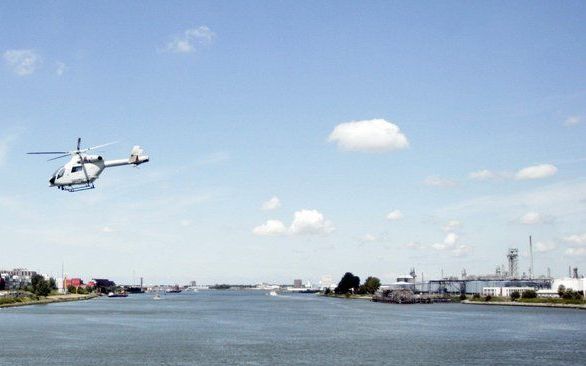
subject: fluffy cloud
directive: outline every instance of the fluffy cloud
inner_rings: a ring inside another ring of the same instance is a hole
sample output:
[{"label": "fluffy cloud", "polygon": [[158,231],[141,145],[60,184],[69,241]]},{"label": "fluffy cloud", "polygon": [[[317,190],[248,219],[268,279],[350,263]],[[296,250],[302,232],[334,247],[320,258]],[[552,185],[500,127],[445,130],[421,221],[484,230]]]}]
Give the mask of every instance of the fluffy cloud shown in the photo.
[{"label": "fluffy cloud", "polygon": [[66,64],[62,62],[58,61],[57,63],[56,61],[56,71],[55,71],[58,76],[62,76],[64,73],[66,69]]},{"label": "fluffy cloud", "polygon": [[364,241],[369,242],[373,242],[378,240],[379,239],[375,236],[371,234],[367,234],[361,239]]},{"label": "fluffy cloud", "polygon": [[195,28],[185,30],[181,36],[176,37],[166,45],[165,49],[169,52],[178,53],[193,53],[198,45],[207,45],[213,42],[216,36],[206,25]]},{"label": "fluffy cloud", "polygon": [[536,212],[528,212],[519,219],[519,222],[523,224],[530,225],[539,224],[544,222],[544,219],[542,215]]},{"label": "fluffy cloud", "polygon": [[335,142],[339,148],[349,151],[380,152],[405,149],[409,147],[409,143],[406,136],[400,130],[398,126],[383,119],[375,119],[371,120],[355,121],[338,124],[330,134],[328,138],[328,142]]},{"label": "fluffy cloud", "polygon": [[459,228],[461,226],[461,222],[457,220],[450,220],[442,229],[447,232],[452,232]]},{"label": "fluffy cloud", "polygon": [[12,134],[8,135],[5,135],[1,137],[0,138],[0,166],[4,165],[8,152],[12,144],[16,138],[16,135]]},{"label": "fluffy cloud", "polygon": [[547,243],[541,242],[537,242],[534,247],[535,251],[539,253],[544,253],[552,251],[556,249],[556,245],[554,243],[546,242]]},{"label": "fluffy cloud", "polygon": [[482,181],[495,179],[497,176],[494,172],[484,169],[485,170],[480,170],[469,174],[469,178],[473,180],[477,180]]},{"label": "fluffy cloud", "polygon": [[279,208],[281,205],[281,203],[278,197],[274,196],[268,200],[263,203],[261,207],[262,210],[273,210]]},{"label": "fluffy cloud", "polygon": [[582,234],[577,234],[568,236],[563,238],[564,241],[570,243],[574,244],[578,244],[583,245],[581,244],[586,244],[586,233]]},{"label": "fluffy cloud", "polygon": [[284,234],[287,232],[287,228],[285,226],[281,221],[277,220],[268,220],[265,224],[257,226],[252,231],[254,235],[263,236],[276,236]]},{"label": "fluffy cloud", "polygon": [[404,247],[410,249],[421,250],[426,249],[426,246],[418,242],[410,242],[406,244],[405,243]]},{"label": "fluffy cloud", "polygon": [[36,54],[36,52],[30,49],[15,49],[13,50],[8,50],[4,52],[3,57],[8,66],[18,75],[23,76],[29,75],[35,72],[36,69],[39,68],[42,63],[42,60],[40,56]]},{"label": "fluffy cloud", "polygon": [[580,124],[582,121],[582,117],[578,116],[570,116],[564,121],[564,125],[567,126],[572,126]]},{"label": "fluffy cloud", "polygon": [[302,234],[328,234],[334,231],[333,224],[328,220],[326,220],[323,214],[316,210],[304,210],[306,209],[295,212],[293,221],[289,229],[290,233],[295,235]]},{"label": "fluffy cloud", "polygon": [[396,209],[387,214],[386,219],[392,221],[396,221],[401,219],[404,217],[401,211]]},{"label": "fluffy cloud", "polygon": [[586,248],[582,247],[578,248],[570,248],[566,249],[565,254],[569,256],[585,256],[586,254]]},{"label": "fluffy cloud", "polygon": [[278,236],[287,234],[294,235],[325,235],[329,234],[335,230],[332,222],[326,219],[323,214],[316,210],[310,210],[304,209],[294,213],[294,217],[292,222],[288,229],[280,220],[268,220],[265,224],[255,227],[252,231],[254,235],[263,236]]},{"label": "fluffy cloud", "polygon": [[453,232],[449,232],[446,236],[443,241],[444,242],[432,244],[432,248],[438,251],[443,251],[448,253],[454,256],[463,256],[467,254],[471,251],[472,247],[471,246],[459,243],[459,236]]},{"label": "fluffy cloud", "polygon": [[537,165],[524,168],[518,171],[515,176],[516,179],[519,180],[538,179],[545,178],[552,176],[556,174],[558,169],[554,165],[548,164],[540,164],[542,165]]},{"label": "fluffy cloud", "polygon": [[429,176],[424,180],[424,184],[429,185],[427,186],[444,187],[454,187],[456,184],[456,182],[452,180],[439,177],[440,176]]}]

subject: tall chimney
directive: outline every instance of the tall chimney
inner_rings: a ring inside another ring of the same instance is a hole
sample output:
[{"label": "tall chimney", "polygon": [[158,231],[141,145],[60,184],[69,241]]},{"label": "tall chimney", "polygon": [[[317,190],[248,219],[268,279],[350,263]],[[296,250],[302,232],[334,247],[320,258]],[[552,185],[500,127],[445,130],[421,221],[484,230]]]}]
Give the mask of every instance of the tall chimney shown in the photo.
[{"label": "tall chimney", "polygon": [[532,242],[532,238],[530,234],[529,238],[530,254],[530,263],[529,278],[532,279],[534,275],[534,266],[533,255]]}]

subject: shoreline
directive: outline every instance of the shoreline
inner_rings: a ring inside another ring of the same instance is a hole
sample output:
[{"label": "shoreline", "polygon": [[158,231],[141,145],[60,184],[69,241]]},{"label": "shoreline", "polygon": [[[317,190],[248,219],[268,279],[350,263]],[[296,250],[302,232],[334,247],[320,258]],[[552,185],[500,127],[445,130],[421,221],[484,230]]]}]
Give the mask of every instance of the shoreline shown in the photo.
[{"label": "shoreline", "polygon": [[512,306],[535,307],[562,308],[586,310],[586,305],[576,304],[566,304],[544,303],[533,303],[513,302],[507,301],[509,302],[485,302],[465,300],[460,302],[463,304],[480,305]]},{"label": "shoreline", "polygon": [[66,302],[87,300],[95,298],[100,295],[94,294],[81,295],[75,294],[70,294],[68,295],[58,295],[46,297],[38,300],[34,300],[25,302],[17,302],[4,304],[0,304],[0,308],[16,307],[34,305],[42,305],[56,303]]}]

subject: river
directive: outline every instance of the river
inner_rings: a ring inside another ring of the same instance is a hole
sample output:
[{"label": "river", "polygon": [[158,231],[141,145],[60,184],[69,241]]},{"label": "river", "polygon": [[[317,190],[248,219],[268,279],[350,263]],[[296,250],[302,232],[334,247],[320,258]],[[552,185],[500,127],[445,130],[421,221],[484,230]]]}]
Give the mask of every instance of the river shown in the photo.
[{"label": "river", "polygon": [[569,309],[530,308],[444,304],[401,305],[374,303],[368,301],[327,298],[306,294],[271,296],[255,291],[210,291],[194,293],[169,294],[156,301],[148,294],[131,295],[127,298],[102,298],[85,301],[0,309],[0,365],[208,365],[212,364],[249,365],[301,364],[310,365],[355,365],[360,364],[383,365],[450,365],[455,364],[478,365],[573,365],[586,363],[586,311]]}]

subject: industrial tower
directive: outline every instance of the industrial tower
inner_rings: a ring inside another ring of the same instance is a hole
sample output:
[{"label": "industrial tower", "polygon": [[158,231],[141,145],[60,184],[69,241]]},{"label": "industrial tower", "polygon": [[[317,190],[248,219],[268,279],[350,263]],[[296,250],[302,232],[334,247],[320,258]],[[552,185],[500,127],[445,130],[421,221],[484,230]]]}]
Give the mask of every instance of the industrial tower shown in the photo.
[{"label": "industrial tower", "polygon": [[518,278],[518,249],[516,248],[510,248],[507,255],[508,263],[509,270],[508,273],[509,276],[514,279]]}]

